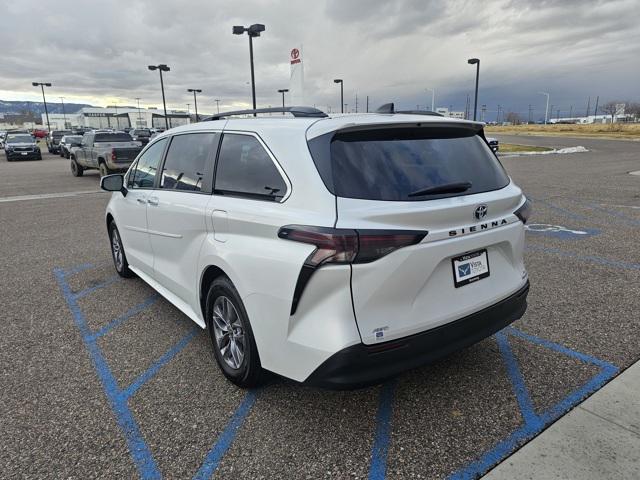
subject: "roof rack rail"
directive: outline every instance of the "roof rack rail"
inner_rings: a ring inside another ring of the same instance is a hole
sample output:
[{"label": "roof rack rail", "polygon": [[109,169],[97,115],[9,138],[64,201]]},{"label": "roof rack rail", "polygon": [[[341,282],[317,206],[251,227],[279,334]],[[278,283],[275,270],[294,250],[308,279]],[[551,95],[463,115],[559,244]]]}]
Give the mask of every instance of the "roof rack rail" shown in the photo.
[{"label": "roof rack rail", "polygon": [[436,112],[429,111],[423,110],[408,110],[396,111],[394,108],[394,103],[387,103],[379,107],[374,113],[399,114],[410,114],[417,115],[438,116],[442,117],[443,115]]},{"label": "roof rack rail", "polygon": [[312,107],[302,106],[291,106],[289,107],[281,107],[265,108],[242,110],[227,112],[223,112],[203,119],[203,121],[219,120],[220,119],[232,116],[245,115],[249,115],[261,113],[289,113],[296,117],[304,117],[321,118],[328,117],[328,115],[320,110]]}]

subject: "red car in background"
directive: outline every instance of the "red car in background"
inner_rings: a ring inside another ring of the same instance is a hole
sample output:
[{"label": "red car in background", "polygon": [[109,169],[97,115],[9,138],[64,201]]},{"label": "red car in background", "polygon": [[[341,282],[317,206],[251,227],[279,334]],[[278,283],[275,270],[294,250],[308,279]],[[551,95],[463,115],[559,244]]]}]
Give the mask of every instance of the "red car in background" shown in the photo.
[{"label": "red car in background", "polygon": [[44,138],[48,135],[48,131],[44,129],[34,129],[33,132],[33,136],[36,138]]}]

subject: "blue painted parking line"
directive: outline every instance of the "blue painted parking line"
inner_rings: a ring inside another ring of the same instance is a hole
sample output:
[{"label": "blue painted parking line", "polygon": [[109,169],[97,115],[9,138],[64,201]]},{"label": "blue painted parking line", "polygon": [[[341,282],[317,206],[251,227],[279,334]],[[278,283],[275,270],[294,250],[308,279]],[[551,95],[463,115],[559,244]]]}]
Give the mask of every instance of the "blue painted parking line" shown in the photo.
[{"label": "blue painted parking line", "polygon": [[126,388],[122,391],[122,395],[127,399],[133,396],[137,391],[141,387],[148,381],[156,375],[160,369],[170,361],[189,343],[198,332],[199,328],[200,327],[194,326],[180,341],[164,354],[145,371],[140,375]]},{"label": "blue painted parking line", "polygon": [[[636,226],[634,227],[640,226],[640,220],[633,218],[612,210],[603,208],[596,204],[590,203],[585,204],[590,208],[595,210],[600,211],[614,217],[623,223],[632,226]],[[575,203],[580,203],[578,202],[574,200]]]},{"label": "blue painted parking line", "polygon": [[243,400],[224,430],[219,437],[216,443],[211,449],[207,455],[200,469],[193,478],[195,480],[204,480],[210,478],[213,473],[218,467],[220,462],[230,447],[239,429],[256,401],[257,395],[256,391],[248,391]]},{"label": "blue painted parking line", "polygon": [[[591,394],[599,389],[618,372],[618,368],[609,362],[575,351],[564,346],[523,332],[512,327],[507,327],[495,335],[503,361],[517,401],[523,424],[479,458],[449,476],[449,480],[467,480],[476,479],[505,458],[522,444],[537,435],[547,426]],[[535,413],[532,401],[519,365],[509,343],[509,336],[513,336],[600,368],[600,372],[552,407],[540,414]],[[385,478],[387,458],[391,436],[392,408],[395,391],[395,382],[384,386],[380,394],[376,432],[369,476],[370,479],[381,480]]]},{"label": "blue painted parking line", "polygon": [[77,300],[90,294],[98,290],[108,286],[121,280],[121,277],[118,275],[114,275],[105,281],[80,291],[73,294],[74,300]]},{"label": "blue painted parking line", "polygon": [[388,382],[382,386],[379,395],[379,403],[376,424],[376,432],[372,452],[369,474],[368,478],[371,480],[381,480],[385,478],[386,472],[386,462],[390,440],[391,430],[391,424],[393,408],[393,403],[396,385],[395,379]]},{"label": "blue painted parking line", "polygon": [[534,203],[538,203],[544,205],[545,205],[551,209],[559,212],[566,216],[575,220],[590,220],[588,217],[581,215],[564,208],[558,206],[548,200],[538,199],[532,197],[527,194],[526,197]]},{"label": "blue painted parking line", "polygon": [[[73,292],[67,280],[70,276],[95,267],[89,263],[67,269],[54,269],[54,275],[71,312],[75,323],[78,328],[104,390],[105,394],[127,443],[130,454],[135,464],[140,477],[144,479],[161,479],[162,475],[152,454],[128,405],[129,399],[147,382],[151,379],[182,350],[188,345],[200,329],[194,326],[185,336],[157,360],[127,387],[121,390],[97,342],[103,336],[130,318],[150,307],[159,297],[156,293],[111,322],[101,329],[95,332],[90,329],[81,308],[78,303],[78,299],[86,296],[117,281],[111,278],[106,281],[78,292]],[[231,419],[206,456],[204,461],[194,478],[201,479],[209,478],[217,468],[221,460],[230,447],[237,433],[255,402],[256,392],[248,392]]]},{"label": "blue painted parking line", "polygon": [[156,302],[160,298],[159,294],[153,294],[148,298],[140,304],[136,305],[119,317],[113,320],[109,323],[96,332],[92,334],[91,338],[96,339],[105,335],[122,323],[138,313],[139,313],[146,309]]},{"label": "blue painted parking line", "polygon": [[527,245],[524,250],[528,251],[539,252],[558,255],[561,256],[574,259],[580,261],[598,264],[606,266],[628,270],[640,270],[640,263],[633,263],[610,259],[603,257],[592,255],[584,255],[575,252],[562,250],[555,248],[536,245]]}]

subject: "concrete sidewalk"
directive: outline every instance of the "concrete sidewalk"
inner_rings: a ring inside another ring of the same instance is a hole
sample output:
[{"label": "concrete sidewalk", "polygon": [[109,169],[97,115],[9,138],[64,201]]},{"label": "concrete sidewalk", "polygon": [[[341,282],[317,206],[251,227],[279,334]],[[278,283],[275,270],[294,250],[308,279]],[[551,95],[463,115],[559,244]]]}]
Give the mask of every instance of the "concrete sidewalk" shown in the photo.
[{"label": "concrete sidewalk", "polygon": [[637,362],[599,391],[586,400],[484,476],[482,480],[542,479],[593,480],[610,479],[640,479],[640,362]]}]

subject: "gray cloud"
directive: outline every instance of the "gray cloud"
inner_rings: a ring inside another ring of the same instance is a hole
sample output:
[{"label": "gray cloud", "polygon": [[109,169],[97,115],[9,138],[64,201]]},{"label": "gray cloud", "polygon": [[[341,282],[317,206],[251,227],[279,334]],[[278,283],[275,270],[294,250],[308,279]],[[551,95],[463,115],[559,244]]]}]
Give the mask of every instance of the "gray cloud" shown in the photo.
[{"label": "gray cloud", "polygon": [[100,104],[135,104],[134,97],[141,97],[143,104],[158,105],[160,101],[158,74],[147,70],[147,64],[167,63],[173,69],[165,76],[168,104],[180,109],[193,100],[185,90],[192,87],[204,89],[199,107],[212,112],[217,97],[228,107],[250,103],[247,37],[231,35],[233,24],[266,23],[267,31],[254,42],[258,100],[261,105],[279,104],[277,89],[289,86],[288,52],[292,47],[303,45],[308,102],[339,109],[337,90],[331,79],[344,77],[346,102],[353,105],[357,91],[362,105],[367,94],[374,106],[393,99],[406,107],[431,103],[425,87],[436,87],[437,103],[461,109],[473,85],[473,69],[465,63],[470,56],[481,57],[481,104],[507,106],[516,111],[525,111],[529,103],[541,105],[540,90],[550,91],[559,104],[583,104],[587,96],[639,99],[638,78],[640,71],[640,32],[637,0],[586,1],[552,0],[497,0],[486,2],[466,0],[335,0],[303,2],[257,0],[238,2],[200,0],[187,3],[156,0],[97,2],[59,0],[44,7],[35,0],[24,0],[4,6],[0,43],[3,47],[0,72],[0,98],[37,98],[37,91],[30,86],[32,81],[52,81],[51,95]]}]

